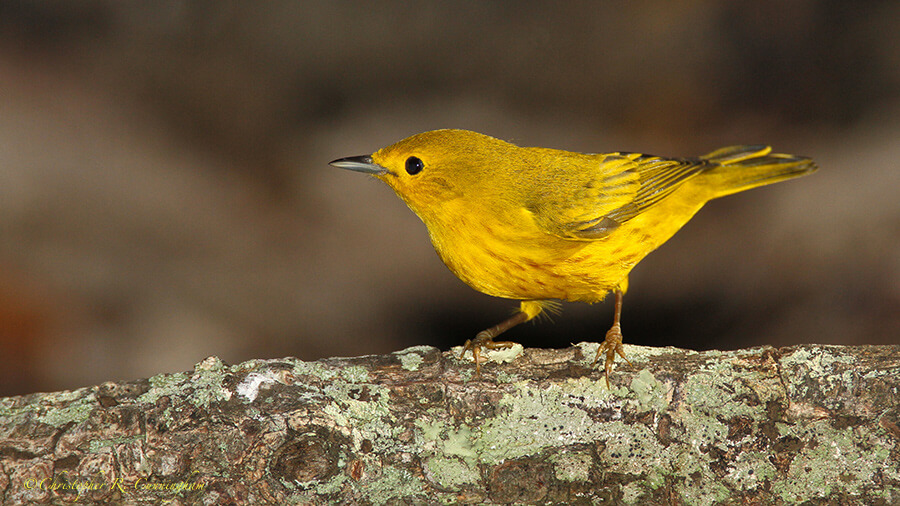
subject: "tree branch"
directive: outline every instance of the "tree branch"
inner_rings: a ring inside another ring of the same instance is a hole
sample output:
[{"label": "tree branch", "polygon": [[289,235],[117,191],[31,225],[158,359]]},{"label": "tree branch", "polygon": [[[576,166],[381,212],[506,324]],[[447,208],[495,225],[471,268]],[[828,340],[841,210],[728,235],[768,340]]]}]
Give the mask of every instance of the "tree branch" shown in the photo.
[{"label": "tree branch", "polygon": [[259,359],[229,367],[213,356],[197,365],[193,372],[161,375],[141,381],[104,384],[69,392],[43,393],[0,399],[0,503],[73,502],[284,504],[383,503],[400,500],[415,503],[682,503],[686,504],[840,502],[900,503],[900,346],[803,346],[700,353],[680,349],[625,346],[633,367],[618,363],[608,390],[602,372],[590,367],[597,344],[583,343],[564,350],[520,349],[488,353],[492,359],[475,378],[473,364],[431,347],[415,347],[389,355],[307,361]]}]

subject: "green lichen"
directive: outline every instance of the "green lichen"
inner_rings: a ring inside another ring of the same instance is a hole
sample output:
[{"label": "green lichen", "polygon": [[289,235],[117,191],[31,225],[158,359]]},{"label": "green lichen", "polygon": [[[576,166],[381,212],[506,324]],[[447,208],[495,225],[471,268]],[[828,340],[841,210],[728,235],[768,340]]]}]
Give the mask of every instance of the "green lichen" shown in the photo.
[{"label": "green lichen", "polygon": [[423,356],[437,350],[434,347],[421,345],[419,346],[415,346],[392,353],[400,357],[401,366],[404,370],[417,371],[424,360]]},{"label": "green lichen", "polygon": [[451,457],[433,456],[425,460],[424,464],[424,468],[427,478],[438,486],[447,490],[456,490],[465,485],[476,484],[480,482],[481,478],[478,468],[465,460]]},{"label": "green lichen", "polygon": [[364,487],[367,500],[379,505],[405,500],[411,500],[422,495],[426,488],[421,477],[415,476],[406,470],[389,466],[381,469],[378,477],[366,483],[359,481],[358,486]]},{"label": "green lichen", "polygon": [[604,438],[605,446],[599,457],[602,467],[609,472],[645,477],[644,482],[651,485],[655,488],[664,484],[663,475],[666,471],[666,453],[655,436],[647,426],[640,424],[629,424],[619,421],[614,421],[603,424],[607,433]]},{"label": "green lichen", "polygon": [[340,368],[340,377],[351,383],[363,383],[370,380],[369,372],[365,367],[359,366],[349,366]]},{"label": "green lichen", "polygon": [[95,453],[104,448],[115,446],[117,445],[130,443],[136,441],[141,441],[146,439],[146,434],[139,434],[131,436],[123,436],[111,439],[98,441],[94,440],[90,441],[88,452]]},{"label": "green lichen", "polygon": [[467,426],[462,426],[458,429],[453,431],[448,431],[443,446],[443,453],[447,455],[453,455],[469,459],[473,459],[477,457],[477,452],[473,446],[473,431]]},{"label": "green lichen", "polygon": [[818,346],[813,348],[809,347],[803,347],[790,354],[783,357],[781,361],[783,366],[788,367],[799,365],[808,369],[811,376],[823,376],[831,374],[834,364],[853,365],[855,360],[853,357],[841,355],[838,347]]},{"label": "green lichen", "polygon": [[194,405],[205,408],[214,402],[226,401],[231,398],[231,392],[221,385],[231,370],[219,360],[212,357],[197,365],[193,374],[186,373],[162,374],[154,376],[149,379],[150,389],[138,398],[138,402],[153,404],[165,396],[182,396],[187,388],[192,388],[193,392],[186,398]]},{"label": "green lichen", "polygon": [[[669,483],[684,502],[691,504],[716,504],[730,497],[731,487],[741,490],[753,490],[776,477],[776,470],[765,454],[753,452],[745,453],[729,466],[729,475],[723,480],[710,471],[711,457],[708,449],[717,448],[725,454],[734,453],[734,447],[760,436],[753,433],[734,441],[729,440],[729,421],[735,417],[747,417],[751,422],[769,419],[765,410],[766,402],[784,394],[777,378],[772,378],[771,384],[750,380],[756,373],[733,362],[711,357],[698,373],[691,376],[684,385],[684,401],[678,404],[678,412],[670,414],[682,423],[672,428],[672,437],[684,443],[661,447],[657,435],[647,426],[612,422],[605,425],[612,435],[605,438],[605,447],[601,455],[604,469],[643,478],[622,488],[625,503],[640,503],[643,496]],[[632,382],[629,395],[641,411],[648,410],[660,413],[669,408],[667,387],[647,371],[641,371]],[[746,402],[749,397],[761,402]]]},{"label": "green lichen", "polygon": [[[583,357],[582,361],[588,364],[593,365],[594,359],[596,356],[598,348],[599,350],[600,343],[594,342],[579,342],[574,346],[581,348]],[[629,350],[632,346],[628,346]]]},{"label": "green lichen", "polygon": [[[333,400],[322,408],[323,412],[333,419],[336,425],[345,429],[353,439],[355,447],[359,448],[362,441],[367,440],[371,441],[374,449],[380,452],[393,452],[410,450],[406,444],[397,442],[397,435],[406,429],[397,422],[390,409],[390,389],[382,385],[349,383],[335,380],[324,387],[323,392]],[[365,400],[360,400],[359,396],[364,396]]]},{"label": "green lichen", "polygon": [[[669,473],[678,496],[685,498],[685,504],[713,504],[731,496],[730,492],[720,481],[710,468],[711,459],[708,454],[698,447],[699,442],[693,442],[689,445],[671,445],[665,449],[660,462],[669,461],[669,465],[663,464],[664,471]],[[717,499],[710,502],[710,498]]]},{"label": "green lichen", "polygon": [[[696,373],[690,376],[684,384],[684,401],[679,404],[677,416],[683,423],[687,437],[699,445],[714,445],[725,449],[729,427],[725,422],[739,416],[762,421],[768,418],[766,411],[766,401],[776,399],[778,390],[774,388],[750,387],[753,382],[753,372],[738,368],[725,361],[713,360]],[[759,399],[759,402],[747,403],[746,398],[758,398],[759,395],[771,395]],[[772,383],[779,383],[773,378]]]},{"label": "green lichen", "polygon": [[524,382],[517,384],[518,390],[513,394],[508,394],[499,402],[499,414],[473,430],[472,446],[484,463],[496,464],[504,460],[536,454],[547,448],[592,441],[608,434],[604,424],[595,423],[580,406],[611,408],[610,394],[604,383],[587,378],[569,379],[565,384],[554,384],[543,387]]},{"label": "green lichen", "polygon": [[37,404],[28,404],[14,408],[7,405],[5,405],[7,400],[11,401],[11,397],[4,399],[0,399],[1,404],[0,405],[0,426],[14,426],[26,423],[30,413],[38,411],[40,406]]},{"label": "green lichen", "polygon": [[509,373],[500,369],[495,376],[497,383],[504,384],[514,383],[522,380],[522,376],[518,374]]},{"label": "green lichen", "polygon": [[229,368],[217,359],[217,362],[211,365],[207,364],[207,367],[197,367],[190,381],[194,389],[192,394],[188,398],[195,406],[206,408],[213,402],[221,402],[229,400],[232,395],[231,391],[224,387],[223,383],[227,376],[230,372]]},{"label": "green lichen", "polygon": [[710,506],[722,504],[730,504],[733,497],[732,492],[717,480],[716,476],[711,472],[700,473],[696,471],[692,473],[683,473],[679,471],[674,489],[681,503],[700,506]]},{"label": "green lichen", "polygon": [[420,444],[427,445],[440,440],[441,436],[446,430],[446,423],[440,420],[432,420],[429,418],[419,418],[414,421],[414,425],[419,429],[417,436]]},{"label": "green lichen", "polygon": [[554,455],[551,459],[554,465],[556,479],[567,482],[590,481],[590,469],[593,462],[592,456],[588,453],[573,453],[565,452]]},{"label": "green lichen", "polygon": [[623,504],[639,504],[642,502],[646,502],[643,499],[647,492],[646,488],[639,482],[631,482],[621,486],[622,500]]},{"label": "green lichen", "polygon": [[77,424],[87,420],[92,410],[98,406],[95,394],[91,393],[87,394],[82,390],[71,392],[64,392],[57,395],[55,401],[61,403],[69,402],[65,408],[59,408],[52,406],[41,409],[46,411],[37,418],[38,422],[44,423],[55,427],[59,427],[73,422]]},{"label": "green lichen", "polygon": [[887,435],[860,427],[836,429],[826,420],[783,426],[783,432],[806,441],[804,448],[793,458],[785,479],[772,482],[772,491],[790,504],[828,497],[833,494],[860,495],[872,486],[876,473],[887,479],[900,479],[900,463],[890,460],[889,454],[880,459],[874,450],[895,444]]},{"label": "green lichen", "polygon": [[340,492],[349,480],[349,478],[346,474],[338,473],[329,480],[322,482],[315,480],[298,484],[299,485],[304,488],[314,488],[315,492],[320,495],[326,495]]},{"label": "green lichen", "polygon": [[761,487],[766,487],[768,483],[776,477],[777,470],[773,464],[769,461],[770,453],[747,451],[739,454],[723,479],[732,489],[746,491],[751,491]]},{"label": "green lichen", "polygon": [[585,443],[622,429],[621,425],[609,430],[608,425],[592,421],[582,407],[597,408],[621,407],[620,401],[611,394],[603,381],[595,381],[588,378],[572,378],[563,383],[543,387],[527,382],[517,383],[515,392],[506,395],[499,403],[500,414],[482,424],[474,427],[466,425],[451,427],[436,417],[417,420],[417,442],[424,450],[462,458],[470,466],[474,461],[492,465],[507,460],[539,453],[546,449],[578,443]]},{"label": "green lichen", "polygon": [[165,396],[173,396],[183,393],[184,382],[188,381],[189,375],[185,373],[166,374],[164,373],[149,378],[150,389],[138,398],[139,403],[155,404],[161,398]]},{"label": "green lichen", "polygon": [[411,371],[417,371],[424,360],[420,354],[414,353],[406,353],[400,355],[401,366],[404,370]]},{"label": "green lichen", "polygon": [[[341,404],[348,409],[346,414],[355,418],[368,420],[376,417],[389,415],[390,389],[382,385],[372,384],[361,384],[338,381],[333,381],[323,387],[322,392],[336,402]],[[368,400],[359,400],[355,397],[365,395]]]},{"label": "green lichen", "polygon": [[320,362],[310,362],[299,360],[294,361],[293,374],[297,376],[311,376],[326,381],[334,380],[338,375],[338,371]]},{"label": "green lichen", "polygon": [[852,357],[841,355],[839,348],[824,346],[812,348],[804,347],[782,358],[781,362],[784,369],[788,371],[796,369],[803,370],[803,374],[807,380],[803,382],[790,382],[789,391],[792,397],[805,397],[815,393],[825,393],[825,407],[831,408],[829,392],[843,387],[852,383],[855,373],[850,369],[856,360]]},{"label": "green lichen", "polygon": [[563,383],[559,384],[560,401],[571,402],[572,398],[577,399],[583,406],[591,408],[599,408],[610,407],[612,403],[616,403],[621,402],[620,396],[616,395],[616,391],[609,391],[603,378],[597,381],[584,377],[579,378],[569,378]]},{"label": "green lichen", "polygon": [[477,461],[477,452],[473,447],[473,431],[469,426],[451,427],[442,420],[428,417],[414,421],[417,429],[415,437],[418,450],[446,456],[463,458],[470,464]]},{"label": "green lichen", "polygon": [[[462,382],[466,383],[471,381],[475,375],[476,371],[475,365],[469,362],[467,363],[472,367],[466,367],[460,368],[458,373]],[[454,358],[456,355],[454,352]]]},{"label": "green lichen", "polygon": [[364,383],[370,380],[368,370],[362,366],[331,367],[319,362],[307,362],[299,360],[294,360],[293,374],[297,376],[311,376],[326,381],[332,381],[338,379],[352,383]]},{"label": "green lichen", "polygon": [[632,380],[631,385],[631,389],[638,404],[638,411],[650,411],[663,412],[668,407],[669,401],[669,388],[665,384],[661,382],[647,369],[642,369]]}]

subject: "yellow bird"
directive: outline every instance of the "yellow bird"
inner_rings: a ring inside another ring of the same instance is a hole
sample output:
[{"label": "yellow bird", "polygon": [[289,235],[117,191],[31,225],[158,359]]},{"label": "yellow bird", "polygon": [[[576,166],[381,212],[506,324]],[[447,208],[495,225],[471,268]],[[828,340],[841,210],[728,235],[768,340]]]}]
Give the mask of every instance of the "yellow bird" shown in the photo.
[{"label": "yellow bird", "polygon": [[553,300],[599,302],[612,290],[616,296],[614,322],[597,352],[594,364],[604,352],[607,384],[616,352],[625,359],[620,322],[622,302],[631,269],[682,227],[708,200],[811,173],[817,168],[809,158],[772,153],[768,145],[726,147],[697,158],[668,158],[629,152],[586,154],[536,147],[522,147],[472,131],[447,129],[416,134],[367,156],[342,158],[331,162],[332,166],[370,174],[388,184],[426,225],[435,250],[449,269],[470,287],[489,295],[521,301],[518,313],[465,343],[463,353],[470,348],[478,370],[481,350],[508,347],[514,343],[492,341],[498,335],[554,306]]}]

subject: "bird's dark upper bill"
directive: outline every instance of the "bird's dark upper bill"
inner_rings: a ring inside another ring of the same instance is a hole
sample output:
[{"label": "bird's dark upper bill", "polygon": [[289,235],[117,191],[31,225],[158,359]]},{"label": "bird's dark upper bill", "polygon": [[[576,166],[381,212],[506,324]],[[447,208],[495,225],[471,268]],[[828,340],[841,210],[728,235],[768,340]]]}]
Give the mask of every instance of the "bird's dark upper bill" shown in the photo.
[{"label": "bird's dark upper bill", "polygon": [[375,164],[370,156],[356,156],[354,157],[348,157],[335,160],[329,163],[335,167],[360,172],[372,174],[383,174],[388,170],[377,164]]}]

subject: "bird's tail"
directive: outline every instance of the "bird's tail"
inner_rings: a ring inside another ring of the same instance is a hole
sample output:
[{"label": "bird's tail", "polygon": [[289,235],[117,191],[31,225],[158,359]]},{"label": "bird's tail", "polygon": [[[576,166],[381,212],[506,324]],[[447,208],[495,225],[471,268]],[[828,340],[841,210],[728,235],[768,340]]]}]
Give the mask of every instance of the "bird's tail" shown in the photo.
[{"label": "bird's tail", "polygon": [[712,162],[719,166],[705,173],[717,197],[723,196],[761,186],[805,175],[816,171],[817,167],[810,158],[786,154],[772,153],[771,147],[760,145],[724,147],[701,157],[701,160]]}]

